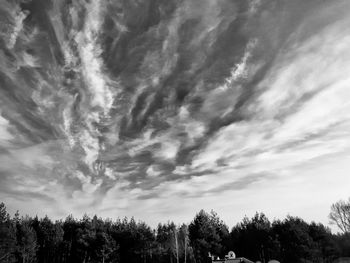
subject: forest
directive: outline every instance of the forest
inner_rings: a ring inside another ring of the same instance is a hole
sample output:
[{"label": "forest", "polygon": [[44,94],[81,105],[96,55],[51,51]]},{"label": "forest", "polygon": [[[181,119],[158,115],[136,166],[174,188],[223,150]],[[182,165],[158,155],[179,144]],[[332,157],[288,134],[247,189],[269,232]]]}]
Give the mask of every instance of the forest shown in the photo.
[{"label": "forest", "polygon": [[[121,219],[103,219],[96,216],[90,217],[86,215],[80,219],[69,216],[63,220],[52,221],[48,216],[43,218],[22,216],[17,212],[12,218],[7,211],[5,204],[0,203],[0,262],[12,263],[16,262],[27,263],[127,263],[202,263],[211,262],[207,253],[222,257],[229,251],[234,251],[238,257],[244,257],[254,261],[267,262],[273,258],[283,263],[313,262],[318,263],[336,262],[339,258],[350,257],[350,217],[344,218],[342,213],[340,203],[333,204],[329,218],[340,227],[341,232],[335,234],[325,225],[313,222],[309,223],[298,217],[288,216],[284,219],[271,221],[262,213],[257,213],[251,218],[245,217],[230,230],[214,211],[208,212],[202,210],[197,213],[189,224],[176,225],[172,222],[161,223],[154,229],[143,222],[125,218]],[[347,203],[342,202],[348,210]]]}]

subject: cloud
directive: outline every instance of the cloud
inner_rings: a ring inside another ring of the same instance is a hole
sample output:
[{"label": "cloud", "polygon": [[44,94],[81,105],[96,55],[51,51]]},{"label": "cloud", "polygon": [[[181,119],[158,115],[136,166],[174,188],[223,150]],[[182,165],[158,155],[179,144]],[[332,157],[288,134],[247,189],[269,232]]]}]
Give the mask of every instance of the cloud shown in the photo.
[{"label": "cloud", "polygon": [[[333,163],[343,163],[349,151],[349,88],[350,42],[346,1],[321,3],[317,1],[253,1],[245,2],[224,0],[216,1],[189,0],[184,2],[172,1],[157,4],[153,1],[129,3],[95,1],[90,3],[80,2],[64,5],[56,1],[39,11],[35,1],[16,8],[16,13],[10,12],[7,5],[5,12],[12,22],[10,31],[1,33],[0,37],[10,39],[15,44],[1,46],[0,59],[0,139],[3,189],[1,195],[11,200],[11,207],[24,207],[24,196],[39,206],[50,210],[48,203],[53,202],[60,208],[56,215],[67,213],[101,212],[103,216],[118,212],[129,215],[163,218],[174,216],[185,219],[191,210],[216,206],[227,215],[225,205],[250,211],[259,204],[273,214],[279,213],[260,201],[251,206],[260,194],[286,212],[281,203],[273,200],[275,193],[295,201],[292,191],[309,189],[297,185],[302,182],[309,184],[320,170],[319,165],[329,170]],[[328,176],[322,173],[325,177],[319,187],[325,191]],[[23,190],[23,198],[13,198]],[[337,171],[342,181],[344,171]],[[183,204],[183,212],[175,204]],[[304,191],[301,196],[311,198]],[[26,19],[21,13],[31,15]],[[334,193],[326,196],[333,199]],[[291,211],[298,211],[295,205]]]},{"label": "cloud", "polygon": [[[270,72],[258,86],[255,98],[246,107],[248,120],[232,124],[223,128],[209,140],[208,144],[193,161],[194,168],[199,166],[212,167],[219,160],[225,160],[227,165],[231,162],[235,167],[241,164],[247,165],[260,155],[270,159],[281,145],[297,141],[303,141],[304,145],[314,137],[319,141],[317,149],[312,152],[321,156],[328,153],[330,143],[326,137],[327,130],[330,134],[335,128],[343,129],[336,124],[348,122],[347,114],[349,105],[346,99],[348,95],[347,86],[349,82],[348,73],[349,38],[344,34],[345,26],[342,21],[326,29],[304,43],[300,43],[297,48],[284,51],[276,61]],[[324,135],[324,148],[322,149],[322,141]],[[294,151],[293,147],[289,147],[288,151]],[[279,152],[280,158],[283,158],[283,153]],[[340,150],[347,147],[345,143]],[[305,154],[309,149],[305,146]],[[337,39],[336,44],[333,39]],[[331,151],[335,151],[334,147]]]},{"label": "cloud", "polygon": [[[9,129],[9,124],[8,120],[7,120],[0,115],[0,130],[1,146],[7,146],[9,140],[13,138],[12,134],[9,132],[8,127]],[[3,145],[4,144],[6,145]]]}]

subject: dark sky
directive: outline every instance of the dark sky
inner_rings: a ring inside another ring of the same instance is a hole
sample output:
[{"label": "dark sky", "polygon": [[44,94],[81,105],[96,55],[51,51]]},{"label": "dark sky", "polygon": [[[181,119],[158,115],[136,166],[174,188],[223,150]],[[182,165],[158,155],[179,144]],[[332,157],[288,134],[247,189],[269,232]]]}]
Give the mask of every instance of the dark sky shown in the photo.
[{"label": "dark sky", "polygon": [[271,217],[281,217],[291,214],[326,223],[330,204],[349,195],[350,145],[350,16],[350,2],[345,0],[250,0],[76,0],[0,0],[0,199],[6,202],[11,211],[20,210],[25,213],[63,217],[70,213],[79,216],[86,212],[111,217],[133,215],[150,223],[168,220],[187,221],[201,208],[216,210],[229,222],[261,210]]}]

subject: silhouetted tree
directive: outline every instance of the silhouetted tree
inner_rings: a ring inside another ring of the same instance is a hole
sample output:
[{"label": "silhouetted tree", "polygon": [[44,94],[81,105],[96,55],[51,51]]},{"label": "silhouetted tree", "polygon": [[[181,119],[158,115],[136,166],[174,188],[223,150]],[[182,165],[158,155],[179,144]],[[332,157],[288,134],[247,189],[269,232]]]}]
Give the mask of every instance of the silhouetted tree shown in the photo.
[{"label": "silhouetted tree", "polygon": [[154,234],[150,227],[143,223],[144,222],[136,223],[132,217],[129,222],[125,217],[124,220],[118,220],[113,226],[111,231],[111,235],[119,248],[119,252],[120,262],[147,262],[152,256],[151,251],[152,253],[153,243],[155,239]]},{"label": "silhouetted tree", "polygon": [[36,234],[34,230],[31,225],[30,218],[26,217],[20,220],[16,220],[16,232],[17,236],[16,251],[18,262],[27,263],[35,262],[37,249],[37,245]]},{"label": "silhouetted tree", "polygon": [[0,262],[15,262],[14,254],[16,250],[16,230],[11,220],[9,215],[6,210],[5,204],[4,203],[0,203]]},{"label": "silhouetted tree", "polygon": [[53,223],[46,215],[44,218],[40,220],[36,217],[32,220],[31,224],[36,233],[38,249],[37,254],[37,258],[39,263],[56,262],[60,262],[60,257],[58,256],[60,253],[60,249],[62,245],[63,239],[63,235],[64,233],[60,222]]},{"label": "silhouetted tree", "polygon": [[284,221],[275,221],[273,224],[273,230],[278,238],[280,245],[280,260],[286,263],[294,263],[303,262],[308,259],[311,259],[312,243],[313,241],[309,234],[308,224],[300,218],[288,216]]},{"label": "silhouetted tree", "polygon": [[234,247],[238,255],[242,255],[256,261],[266,262],[270,259],[275,257],[275,250],[278,249],[278,244],[276,240],[274,240],[271,231],[271,223],[263,213],[257,213],[250,219],[247,217],[245,217],[242,222],[238,224],[232,229],[231,234],[231,247]]},{"label": "silhouetted tree", "polygon": [[226,240],[228,239],[229,235],[228,227],[221,221],[215,212],[207,213],[203,210],[201,210],[190,224],[188,229],[189,233],[190,243],[193,249],[196,262],[199,263],[203,263],[208,261],[208,254],[209,252],[213,254],[218,255],[222,257],[227,252],[227,248],[225,246]]},{"label": "silhouetted tree", "polygon": [[263,213],[257,213],[251,218],[246,217],[229,232],[227,227],[215,212],[207,213],[202,210],[197,214],[189,225],[178,226],[173,223],[161,224],[153,231],[145,222],[136,222],[133,218],[113,221],[110,219],[104,220],[96,216],[92,217],[85,215],[80,221],[69,215],[64,221],[52,222],[47,216],[41,219],[37,217],[20,217],[18,211],[11,220],[4,204],[0,203],[0,263],[138,263],[203,263],[209,261],[208,253],[222,257],[230,250],[234,250],[238,256],[245,257],[265,263],[272,258],[285,263],[330,263],[339,257],[350,256],[350,233],[344,233],[332,234],[330,229],[321,224],[308,223],[299,218],[289,216],[283,220],[278,220],[271,223]]},{"label": "silhouetted tree", "polygon": [[333,262],[335,258],[339,255],[339,249],[337,249],[335,240],[332,234],[330,229],[321,224],[317,224],[313,222],[309,225],[309,234],[313,241],[312,256],[312,262],[323,262],[327,263],[329,262]]}]

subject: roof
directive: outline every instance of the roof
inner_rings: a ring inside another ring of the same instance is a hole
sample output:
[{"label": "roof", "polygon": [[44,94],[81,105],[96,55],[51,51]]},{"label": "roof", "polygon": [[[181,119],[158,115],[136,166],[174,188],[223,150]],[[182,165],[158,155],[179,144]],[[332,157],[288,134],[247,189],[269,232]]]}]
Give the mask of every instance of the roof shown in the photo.
[{"label": "roof", "polygon": [[242,257],[240,258],[230,259],[214,260],[211,262],[216,263],[254,263],[254,262]]}]

